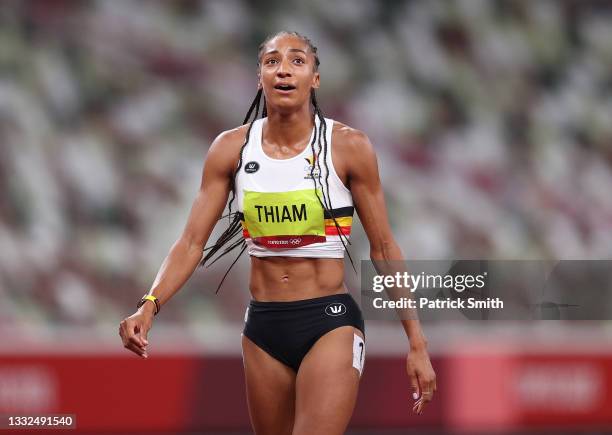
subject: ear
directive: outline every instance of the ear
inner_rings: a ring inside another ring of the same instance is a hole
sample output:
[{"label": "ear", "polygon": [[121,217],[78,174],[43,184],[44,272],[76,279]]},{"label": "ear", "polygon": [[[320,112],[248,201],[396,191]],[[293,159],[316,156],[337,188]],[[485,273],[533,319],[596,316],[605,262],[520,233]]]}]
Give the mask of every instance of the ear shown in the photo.
[{"label": "ear", "polygon": [[312,84],[311,85],[313,89],[318,89],[320,86],[320,76],[319,72],[315,72],[313,76]]}]

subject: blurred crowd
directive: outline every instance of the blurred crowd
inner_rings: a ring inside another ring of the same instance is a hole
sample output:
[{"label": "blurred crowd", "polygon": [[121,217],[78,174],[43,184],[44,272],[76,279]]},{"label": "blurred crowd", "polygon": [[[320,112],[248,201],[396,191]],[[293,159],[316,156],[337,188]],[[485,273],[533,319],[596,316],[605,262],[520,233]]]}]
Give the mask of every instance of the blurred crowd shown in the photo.
[{"label": "blurred crowd", "polygon": [[[612,259],[612,3],[604,1],[504,1],[498,0],[350,1],[262,1],[231,0],[9,1],[0,2],[0,325],[105,325],[133,312],[137,300],[148,290],[163,259],[182,230],[200,182],[202,165],[208,146],[217,134],[240,124],[256,92],[257,48],[266,35],[284,29],[298,31],[311,38],[320,51],[322,84],[318,97],[324,114],[366,132],[376,147],[393,232],[408,259]],[[228,263],[198,272],[164,310],[161,322],[199,325],[241,320],[248,297],[248,260],[244,256],[217,296],[213,293]],[[369,247],[362,230],[356,227],[349,250],[355,260],[368,259]],[[352,287],[358,286],[358,278],[348,266],[347,279]]]}]

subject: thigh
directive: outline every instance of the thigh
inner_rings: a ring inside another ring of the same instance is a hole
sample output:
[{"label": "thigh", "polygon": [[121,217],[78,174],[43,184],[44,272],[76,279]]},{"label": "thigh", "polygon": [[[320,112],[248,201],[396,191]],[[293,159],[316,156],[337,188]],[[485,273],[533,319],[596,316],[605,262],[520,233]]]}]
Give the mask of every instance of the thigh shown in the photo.
[{"label": "thigh", "polygon": [[344,433],[352,414],[357,396],[360,376],[358,370],[353,367],[353,351],[354,333],[363,338],[362,332],[351,326],[342,326],[331,331],[322,336],[310,350],[301,363],[296,380],[296,414],[293,435],[320,434],[332,435]]},{"label": "thigh", "polygon": [[242,340],[243,358],[246,382],[247,399],[251,421],[256,435],[291,435],[293,426],[295,406],[295,371],[271,356],[243,335]]}]

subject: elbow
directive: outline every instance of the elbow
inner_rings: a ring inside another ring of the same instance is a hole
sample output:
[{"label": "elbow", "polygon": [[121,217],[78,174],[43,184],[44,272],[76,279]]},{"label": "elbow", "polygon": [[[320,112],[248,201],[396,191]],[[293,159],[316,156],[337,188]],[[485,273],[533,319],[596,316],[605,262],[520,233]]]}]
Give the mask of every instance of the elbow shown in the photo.
[{"label": "elbow", "polygon": [[378,247],[371,247],[370,250],[370,259],[374,261],[377,260],[384,260],[384,251]]},{"label": "elbow", "polygon": [[386,239],[381,239],[375,243],[371,244],[370,253],[370,258],[373,260],[381,260],[386,261],[390,260],[401,259],[401,253],[397,244],[393,238]]}]

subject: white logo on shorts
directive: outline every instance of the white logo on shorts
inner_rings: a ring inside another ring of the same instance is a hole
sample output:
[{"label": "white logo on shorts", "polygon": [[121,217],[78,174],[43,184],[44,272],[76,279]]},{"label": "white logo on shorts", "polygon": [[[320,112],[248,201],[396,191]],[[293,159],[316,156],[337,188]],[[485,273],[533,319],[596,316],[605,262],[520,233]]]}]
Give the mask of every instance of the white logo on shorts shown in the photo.
[{"label": "white logo on shorts", "polygon": [[345,314],[347,310],[345,305],[341,303],[333,303],[326,306],[325,310],[326,314],[330,316],[339,316]]}]

